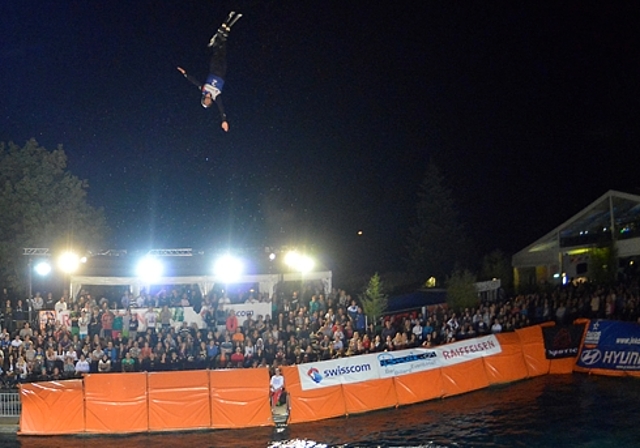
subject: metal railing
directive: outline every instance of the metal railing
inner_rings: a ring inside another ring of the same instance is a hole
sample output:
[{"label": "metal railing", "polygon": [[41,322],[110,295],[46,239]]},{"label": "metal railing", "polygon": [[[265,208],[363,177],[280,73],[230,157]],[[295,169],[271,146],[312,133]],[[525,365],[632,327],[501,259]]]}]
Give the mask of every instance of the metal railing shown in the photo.
[{"label": "metal railing", "polygon": [[0,391],[0,418],[11,417],[20,417],[21,409],[21,405],[20,396],[18,391]]}]

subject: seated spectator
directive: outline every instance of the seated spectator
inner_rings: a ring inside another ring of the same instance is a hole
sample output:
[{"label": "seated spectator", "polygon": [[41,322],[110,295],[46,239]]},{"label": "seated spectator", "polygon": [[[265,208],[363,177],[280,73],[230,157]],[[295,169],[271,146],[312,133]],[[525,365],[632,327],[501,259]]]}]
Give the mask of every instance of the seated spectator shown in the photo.
[{"label": "seated spectator", "polygon": [[72,358],[68,357],[66,357],[63,366],[63,376],[66,378],[72,378],[75,374],[75,366]]},{"label": "seated spectator", "polygon": [[274,412],[276,408],[285,389],[284,377],[281,374],[280,368],[276,367],[275,370],[275,374],[271,377],[270,382],[270,395],[272,412]]},{"label": "seated spectator", "polygon": [[102,357],[98,362],[98,372],[101,373],[106,373],[111,371],[111,361],[106,353],[102,355]]},{"label": "seated spectator", "polygon": [[75,367],[75,372],[76,374],[80,374],[89,373],[90,369],[90,365],[86,358],[84,352],[82,355],[81,353],[79,360],[76,362]]},{"label": "seated spectator", "polygon": [[126,352],[125,356],[121,363],[123,372],[134,372],[135,370],[135,359],[132,358],[130,352]]}]

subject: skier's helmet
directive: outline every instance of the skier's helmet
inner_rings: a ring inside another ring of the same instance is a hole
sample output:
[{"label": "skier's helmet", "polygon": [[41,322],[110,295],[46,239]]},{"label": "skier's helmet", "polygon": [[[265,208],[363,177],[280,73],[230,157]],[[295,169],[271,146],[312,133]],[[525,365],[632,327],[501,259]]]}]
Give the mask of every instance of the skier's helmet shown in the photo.
[{"label": "skier's helmet", "polygon": [[212,99],[210,94],[204,94],[203,96],[202,94],[201,103],[202,107],[207,108],[209,108],[213,103],[213,99]]}]

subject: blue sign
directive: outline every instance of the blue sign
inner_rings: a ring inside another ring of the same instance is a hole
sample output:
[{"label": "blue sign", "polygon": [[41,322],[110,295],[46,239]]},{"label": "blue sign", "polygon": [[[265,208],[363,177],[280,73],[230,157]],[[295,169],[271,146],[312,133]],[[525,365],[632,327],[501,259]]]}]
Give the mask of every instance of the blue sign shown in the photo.
[{"label": "blue sign", "polygon": [[588,369],[599,368],[599,369],[640,371],[640,325],[636,323],[596,320],[590,323],[577,364],[580,367]]}]

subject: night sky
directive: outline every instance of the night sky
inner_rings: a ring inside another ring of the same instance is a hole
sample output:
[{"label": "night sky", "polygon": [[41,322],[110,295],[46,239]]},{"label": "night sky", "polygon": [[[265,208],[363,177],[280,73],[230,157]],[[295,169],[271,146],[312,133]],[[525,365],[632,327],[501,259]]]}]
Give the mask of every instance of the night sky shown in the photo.
[{"label": "night sky", "polygon": [[[640,134],[640,2],[569,2],[329,1],[83,1],[4,0],[0,4],[0,141],[22,144],[31,137],[50,150],[62,143],[73,174],[90,182],[89,202],[103,208],[113,232],[109,246],[124,249],[274,245],[311,242],[322,248],[327,265],[337,271],[356,266],[366,270],[401,268],[402,247],[414,215],[418,188],[429,162],[436,162],[453,193],[461,217],[482,254],[498,248],[511,255],[564,221],[611,188],[640,195],[637,151]],[[220,129],[217,111],[201,108],[198,91],[175,70],[178,65],[201,80],[207,76],[209,39],[232,8],[245,14],[231,31],[224,98],[231,128],[227,135]]]}]

